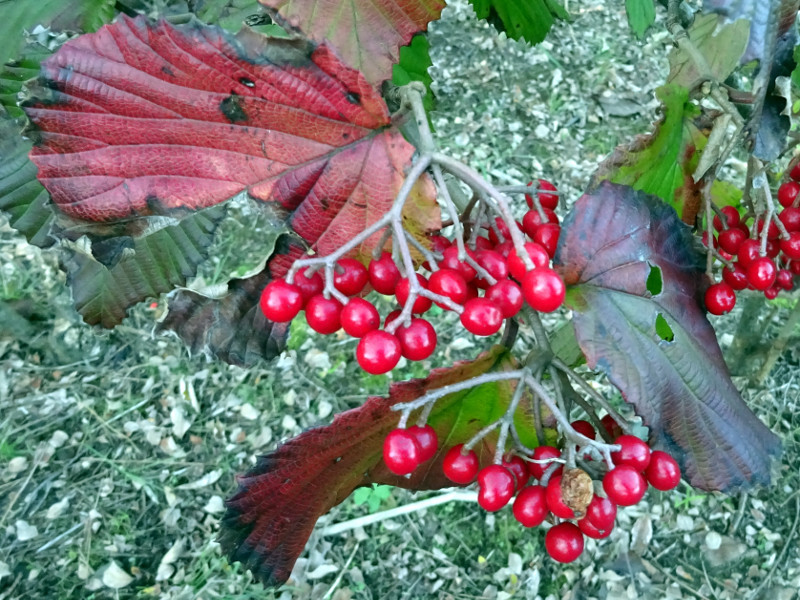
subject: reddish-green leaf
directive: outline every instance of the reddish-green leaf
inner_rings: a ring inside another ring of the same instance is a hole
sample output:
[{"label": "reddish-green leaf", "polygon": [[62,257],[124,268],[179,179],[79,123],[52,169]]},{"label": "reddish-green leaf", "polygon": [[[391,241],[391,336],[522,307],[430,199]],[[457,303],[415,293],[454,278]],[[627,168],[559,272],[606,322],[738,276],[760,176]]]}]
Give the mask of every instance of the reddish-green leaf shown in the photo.
[{"label": "reddish-green leaf", "polygon": [[[436,489],[453,484],[443,476],[441,465],[444,454],[449,448],[470,438],[483,426],[497,419],[505,412],[514,389],[514,382],[489,383],[439,399],[428,420],[437,432],[439,439],[439,450],[434,458],[420,467],[408,478],[392,475],[382,461],[383,438],[398,424],[399,413],[390,410],[391,406],[416,399],[431,390],[488,372],[516,368],[507,350],[498,347],[474,361],[435,371],[425,380],[414,380],[393,384],[388,398],[372,397],[362,406],[336,416],[331,425],[310,430],[287,442],[271,453],[261,457],[256,467],[238,479],[239,490],[228,502],[220,539],[223,548],[233,560],[241,561],[264,585],[278,585],[287,579],[319,516],[348,497],[356,487],[380,483],[412,489]],[[530,446],[537,446],[531,415],[521,408],[516,417],[516,425],[523,442]],[[488,436],[476,448],[483,465],[493,458],[496,437]]]},{"label": "reddish-green leaf", "polygon": [[[780,453],[780,442],[747,407],[731,380],[713,331],[701,304],[704,261],[688,228],[680,222],[673,209],[651,196],[607,182],[578,201],[565,222],[555,261],[568,286],[567,302],[572,309],[577,338],[590,366],[604,371],[650,428],[653,444],[668,450],[677,457],[689,482],[700,489],[730,491],[770,482],[771,458]],[[653,268],[661,270],[662,290],[655,296],[646,287]],[[673,335],[660,335],[656,325],[660,316],[667,324]]]},{"label": "reddish-green leaf", "polygon": [[272,10],[277,22],[287,28],[298,29],[311,39],[319,43],[326,42],[340,54],[346,64],[361,71],[368,82],[377,86],[383,81],[391,78],[393,66],[399,61],[400,47],[409,43],[414,34],[427,30],[428,23],[438,19],[446,3],[442,0],[345,0],[334,2],[327,0],[258,0],[266,7]]}]

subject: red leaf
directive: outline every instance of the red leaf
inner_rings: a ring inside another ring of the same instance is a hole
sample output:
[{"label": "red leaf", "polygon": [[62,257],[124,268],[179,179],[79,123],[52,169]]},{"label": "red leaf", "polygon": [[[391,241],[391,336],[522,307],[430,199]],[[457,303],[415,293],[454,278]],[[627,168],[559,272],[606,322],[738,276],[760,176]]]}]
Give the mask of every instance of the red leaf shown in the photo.
[{"label": "red leaf", "polygon": [[399,62],[399,49],[410,42],[414,34],[427,30],[428,23],[438,19],[446,3],[441,0],[349,0],[345,3],[322,0],[258,0],[261,4],[279,13],[274,15],[279,24],[300,30],[317,42],[327,41],[340,53],[347,64],[361,71],[369,82],[376,85],[392,77],[392,66]]},{"label": "red leaf", "polygon": [[[439,399],[428,420],[439,436],[439,449],[435,457],[420,467],[408,478],[392,475],[382,461],[383,438],[397,425],[400,414],[389,409],[392,405],[417,399],[431,390],[488,372],[516,368],[507,351],[498,347],[475,361],[433,371],[428,378],[393,384],[388,398],[372,397],[362,406],[337,415],[331,425],[310,430],[289,441],[270,454],[261,457],[255,468],[238,479],[239,490],[228,502],[219,542],[233,560],[241,561],[264,585],[277,585],[286,581],[318,518],[350,495],[356,487],[380,483],[412,489],[435,489],[455,485],[443,476],[441,464],[445,452],[454,445],[465,442],[483,426],[498,419],[506,410],[514,388],[514,382],[490,383]],[[537,446],[531,415],[521,409],[514,422],[524,444]],[[493,459],[495,438],[489,435],[476,449],[484,465]]]},{"label": "red leaf", "polygon": [[[272,204],[301,238],[321,254],[326,254],[379,218],[392,203],[415,150],[391,124],[386,104],[360,73],[346,67],[325,44],[316,47],[303,41],[270,39],[246,29],[235,39],[218,29],[195,24],[179,27],[123,17],[114,24],[69,42],[43,64],[40,83],[25,110],[41,132],[31,156],[39,168],[39,177],[61,211],[77,219],[107,223],[165,214],[176,215],[221,203],[244,191],[258,201]],[[425,178],[419,182],[409,204],[422,212],[420,231],[439,226],[432,183]],[[369,242],[360,251],[371,249]]]}]

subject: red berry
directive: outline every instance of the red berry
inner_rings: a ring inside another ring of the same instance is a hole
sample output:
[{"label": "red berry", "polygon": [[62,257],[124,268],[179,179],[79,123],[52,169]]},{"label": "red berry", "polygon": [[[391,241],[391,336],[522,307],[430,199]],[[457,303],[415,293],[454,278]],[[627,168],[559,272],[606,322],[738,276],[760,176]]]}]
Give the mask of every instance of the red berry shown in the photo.
[{"label": "red berry", "polygon": [[773,300],[778,296],[780,292],[780,287],[774,285],[769,288],[763,292],[765,297],[769,300]]},{"label": "red berry", "polygon": [[788,232],[800,231],[800,208],[793,207],[789,207],[782,210],[778,217],[779,219],[784,225]]},{"label": "red berry", "polygon": [[514,476],[517,490],[523,489],[530,477],[526,463],[519,455],[513,455],[502,461],[502,466],[509,470]]},{"label": "red berry", "polygon": [[476,251],[485,250],[493,250],[495,246],[488,238],[481,236],[476,237],[474,246],[472,249]]},{"label": "red berry", "polygon": [[[398,283],[395,289],[395,295],[400,305],[404,306],[410,295],[410,283],[408,278],[403,278]],[[432,305],[432,301],[428,298],[421,296],[417,296],[412,308],[412,312],[416,314],[421,314],[430,309]],[[428,289],[428,282],[421,274],[415,274],[418,282],[423,289]]]},{"label": "red berry", "polygon": [[545,495],[545,488],[539,485],[534,485],[523,488],[518,494],[513,505],[513,515],[517,521],[526,527],[534,527],[540,525],[544,520],[549,512],[547,506]]},{"label": "red berry", "polygon": [[[732,228],[737,226],[740,221],[740,216],[736,208],[732,206],[722,207],[721,211],[727,218],[727,228]],[[717,231],[721,231],[726,228],[723,226],[722,219],[718,216],[713,217],[713,226]]]},{"label": "red berry", "polygon": [[361,337],[368,332],[379,328],[380,324],[380,316],[374,305],[370,302],[361,298],[351,298],[341,311],[340,318],[341,325],[346,333],[354,337]]},{"label": "red berry", "polygon": [[362,291],[369,279],[369,275],[367,269],[362,263],[355,259],[351,258],[343,258],[338,261],[338,266],[344,270],[341,273],[334,269],[334,287],[343,294],[349,296],[353,296],[358,294]]},{"label": "red berry", "polygon": [[559,225],[554,223],[540,225],[536,230],[533,237],[534,242],[540,244],[547,252],[551,259],[555,254],[557,247],[561,229]]},{"label": "red berry", "polygon": [[787,269],[779,269],[776,279],[776,286],[784,290],[789,291],[793,290],[793,275],[791,271]]},{"label": "red berry", "polygon": [[643,497],[647,488],[647,483],[639,470],[632,466],[623,464],[614,468],[606,473],[603,479],[603,487],[609,499],[617,505],[626,506],[630,506],[639,502]]},{"label": "red berry", "polygon": [[437,335],[433,326],[427,320],[420,318],[412,318],[408,327],[401,326],[396,329],[395,334],[399,341],[401,346],[402,355],[409,360],[420,361],[430,357],[436,348],[437,340]]},{"label": "red berry", "polygon": [[587,519],[583,518],[577,522],[578,526],[582,533],[588,537],[595,539],[603,539],[609,536],[613,530],[613,526],[603,530],[599,529],[595,526]]},{"label": "red berry", "polygon": [[[534,449],[532,457],[533,459],[542,461],[550,459],[560,458],[561,454],[560,450],[552,446],[539,446]],[[537,479],[541,479],[545,471],[550,467],[552,463],[540,463],[529,461],[527,463],[528,469],[532,476]],[[559,467],[554,474],[561,473],[563,469]]]},{"label": "red berry", "polygon": [[564,522],[554,526],[547,531],[545,538],[545,545],[547,553],[555,560],[562,563],[568,563],[577,559],[583,551],[584,545],[583,535],[580,530],[575,524],[568,522]]},{"label": "red berry", "polygon": [[414,471],[421,461],[420,456],[420,449],[418,444],[414,435],[405,429],[395,429],[386,436],[383,446],[383,459],[388,469],[393,473],[399,475],[406,475]]},{"label": "red berry", "polygon": [[546,487],[546,499],[548,508],[555,516],[567,519],[575,518],[575,514],[573,510],[564,503],[561,487],[562,475],[558,474],[551,477]]},{"label": "red berry", "polygon": [[644,471],[649,464],[651,453],[650,447],[642,440],[636,436],[624,434],[618,437],[614,443],[621,446],[621,450],[611,453],[611,457],[615,465],[629,465],[635,468],[639,471]]},{"label": "red berry", "polygon": [[[501,254],[493,250],[481,250],[476,253],[476,262],[482,267],[498,282],[505,280],[508,276],[509,272],[506,260]],[[478,277],[473,281],[477,286],[486,289],[491,285],[484,279]]]},{"label": "red berry", "polygon": [[719,245],[722,250],[731,254],[736,254],[738,251],[742,243],[749,237],[747,233],[736,227],[732,227],[719,233]]},{"label": "red berry", "polygon": [[[473,280],[476,275],[476,271],[468,264],[459,260],[458,255],[458,249],[455,244],[443,251],[443,258],[440,262],[440,268],[445,269],[449,269],[459,272],[467,283]],[[475,255],[473,251],[467,248],[465,253],[474,259]]]},{"label": "red berry", "polygon": [[608,414],[601,418],[601,424],[608,434],[611,439],[616,439],[623,434],[622,428],[619,425],[610,414]]},{"label": "red berry", "polygon": [[556,310],[563,304],[566,290],[564,282],[558,274],[550,268],[543,267],[527,272],[522,281],[522,289],[524,298],[533,309],[542,312],[552,312]]},{"label": "red berry", "polygon": [[545,214],[545,220],[543,221],[541,216],[537,210],[529,210],[523,217],[522,229],[528,237],[533,238],[535,237],[536,232],[541,225],[549,223],[558,224],[558,218],[554,211],[543,207],[543,211]]},{"label": "red berry", "polygon": [[793,166],[793,167],[789,174],[790,178],[796,181],[800,181],[800,161]]},{"label": "red berry", "polygon": [[[435,254],[440,255],[451,245],[451,242],[446,238],[440,235],[434,235],[429,237],[430,241],[429,247]],[[427,270],[431,271],[431,266],[427,260],[421,266]]]},{"label": "red berry", "polygon": [[379,259],[370,262],[368,271],[370,284],[378,293],[386,295],[393,295],[397,284],[401,278],[401,274],[394,261],[389,253],[384,252]]},{"label": "red berry", "polygon": [[359,364],[366,372],[375,375],[387,373],[395,367],[401,358],[401,348],[399,340],[393,335],[383,330],[372,330],[362,337],[356,349],[356,357]]},{"label": "red berry", "polygon": [[734,288],[726,282],[720,282],[709,286],[705,293],[705,304],[707,309],[711,314],[718,315],[726,314],[732,310],[735,305],[736,299]]},{"label": "red berry", "polygon": [[610,500],[597,495],[594,495],[585,512],[584,519],[588,520],[593,526],[602,531],[609,530],[613,527],[617,512],[617,506]]},{"label": "red berry", "polygon": [[[495,227],[489,227],[488,233],[489,237],[488,239],[491,241],[493,246],[503,241],[511,239],[509,229],[504,219],[500,217],[496,217],[494,223]],[[497,233],[498,231],[502,237],[502,241]]]},{"label": "red berry", "polygon": [[515,484],[514,477],[511,472],[501,465],[489,465],[481,470],[478,474],[478,482],[479,486],[478,499],[478,504],[487,511],[494,512],[504,507],[509,501],[513,495],[515,490]]},{"label": "red berry", "polygon": [[570,423],[570,424],[574,430],[592,440],[596,439],[596,432],[594,426],[586,420],[577,420]]},{"label": "red berry", "polygon": [[460,317],[461,322],[465,329],[471,333],[481,336],[488,336],[497,333],[501,327],[503,322],[503,315],[499,307],[490,300],[483,298],[474,298],[469,300],[465,303],[463,311]]},{"label": "red berry", "polygon": [[268,283],[263,290],[260,299],[260,307],[265,317],[269,320],[275,322],[286,322],[290,321],[299,313],[303,306],[304,300],[301,290],[298,286],[288,283],[282,279],[277,279]]},{"label": "red berry", "polygon": [[503,279],[487,289],[484,297],[494,303],[501,311],[504,318],[510,318],[515,316],[520,310],[524,302],[521,289],[516,283],[508,279]]},{"label": "red berry", "polygon": [[[467,283],[458,271],[447,269],[441,269],[432,273],[428,281],[428,289],[432,292],[447,297],[460,306],[466,301],[467,293]],[[436,302],[437,306],[450,310],[446,305]]]},{"label": "red berry", "polygon": [[778,200],[783,207],[790,207],[794,202],[800,192],[800,184],[795,181],[788,181],[781,185],[778,190]]},{"label": "red berry", "polygon": [[321,293],[310,298],[306,304],[305,309],[305,315],[308,325],[314,330],[322,334],[331,334],[339,330],[341,325],[340,316],[342,310],[342,306],[340,302],[333,298],[325,298]]},{"label": "red berry", "polygon": [[[549,263],[550,257],[546,250],[540,245],[534,242],[528,242],[524,246],[535,268],[542,267],[546,267]],[[523,261],[517,253],[516,249],[512,249],[508,256],[507,263],[510,274],[519,281],[523,279],[527,271],[527,269]]]},{"label": "red berry", "polygon": [[479,470],[479,463],[478,458],[475,452],[471,450],[462,455],[463,444],[460,444],[450,449],[446,454],[443,461],[443,471],[445,476],[453,482],[461,485],[465,485],[471,483],[477,475]]},{"label": "red berry", "polygon": [[309,276],[306,275],[308,269],[304,267],[298,270],[294,277],[294,283],[300,290],[303,296],[304,302],[311,298],[313,296],[322,293],[324,288],[324,282],[320,273],[316,272]]},{"label": "red berry", "polygon": [[738,261],[744,269],[747,269],[754,260],[759,257],[759,247],[760,245],[758,241],[754,239],[746,239],[741,245],[737,253]]},{"label": "red berry", "polygon": [[742,290],[747,288],[748,284],[746,272],[740,263],[733,263],[734,269],[732,270],[727,267],[724,267],[722,272],[723,280],[735,290]]},{"label": "red berry", "polygon": [[680,481],[681,475],[679,465],[672,456],[665,452],[656,450],[652,452],[651,460],[649,465],[645,472],[645,476],[650,485],[659,490],[663,491],[667,491],[675,488]]},{"label": "red berry", "polygon": [[507,259],[507,258],[514,247],[513,243],[511,241],[507,241],[502,243],[495,246],[493,250],[499,254],[504,258]]},{"label": "red berry", "polygon": [[436,433],[432,426],[428,425],[422,426],[414,425],[416,426],[409,427],[406,431],[413,436],[420,450],[419,459],[419,464],[426,462],[435,456],[438,448],[438,438]]},{"label": "red berry", "polygon": [[[537,196],[542,207],[553,210],[557,207],[559,196],[556,194],[545,193],[549,191],[555,192],[557,189],[553,184],[543,179],[537,179],[537,186],[539,190]],[[525,194],[525,198],[527,203],[531,209],[534,205],[532,195]],[[535,182],[529,182],[527,186],[533,186]]]},{"label": "red berry", "polygon": [[800,260],[800,231],[792,231],[788,240],[781,239],[779,243],[781,250],[787,258],[794,260]]},{"label": "red berry", "polygon": [[800,275],[800,260],[794,260],[790,262],[789,267],[790,271],[795,275]]},{"label": "red berry", "polygon": [[776,279],[777,273],[777,269],[773,260],[766,256],[755,258],[747,268],[747,278],[749,283],[757,290],[764,291],[773,285]]}]

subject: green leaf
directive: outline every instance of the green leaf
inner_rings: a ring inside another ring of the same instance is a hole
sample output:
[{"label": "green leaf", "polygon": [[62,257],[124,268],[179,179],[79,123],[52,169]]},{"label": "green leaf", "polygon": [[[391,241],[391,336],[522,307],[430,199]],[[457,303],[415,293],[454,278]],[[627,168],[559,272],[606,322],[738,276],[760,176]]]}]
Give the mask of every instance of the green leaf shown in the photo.
[{"label": "green leaf", "polygon": [[266,16],[257,0],[196,0],[190,3],[190,8],[200,20],[206,23],[218,25],[233,33],[237,33],[245,22],[250,22]]},{"label": "green leaf", "polygon": [[563,7],[554,0],[528,0],[524,1],[516,0],[470,0],[478,17],[486,20],[494,26],[498,31],[506,33],[509,38],[516,40],[523,39],[532,44],[540,43],[546,36],[556,19],[566,19],[568,15]]},{"label": "green leaf", "polygon": [[629,186],[656,196],[671,205],[679,214],[684,222],[693,224],[701,204],[701,189],[692,177],[699,160],[699,154],[707,143],[707,137],[694,121],[700,117],[700,109],[689,100],[689,93],[686,88],[675,85],[667,85],[656,89],[656,96],[661,100],[663,116],[652,134],[637,137],[629,144],[618,147],[600,166],[594,176],[592,187],[605,180]]},{"label": "green leaf", "polygon": [[[446,452],[454,445],[465,442],[484,426],[504,415],[513,394],[515,382],[492,382],[445,396],[435,403],[427,422],[437,431],[439,446],[437,454],[406,478],[392,474],[383,463],[382,449],[385,436],[397,426],[400,415],[391,406],[417,399],[430,391],[490,372],[517,369],[516,362],[505,348],[496,347],[477,359],[434,371],[425,380],[412,380],[393,384],[387,397],[372,397],[362,406],[337,415],[332,424],[307,431],[260,458],[258,464],[247,474],[238,478],[239,491],[225,503],[228,509],[223,521],[220,542],[232,560],[241,561],[264,585],[278,585],[287,579],[318,518],[346,498],[357,488],[378,483],[413,489],[436,489],[454,486],[443,474],[442,461]],[[516,414],[515,424],[524,444],[536,446],[530,397],[524,397]],[[493,460],[497,437],[495,431],[474,447],[483,466]],[[420,413],[415,410],[409,422],[413,423]]]},{"label": "green leaf", "polygon": [[566,364],[572,368],[586,362],[576,338],[573,324],[570,322],[566,322],[559,327],[551,337],[550,341],[552,350],[555,356],[559,358]]},{"label": "green leaf", "polygon": [[9,215],[10,225],[25,236],[30,243],[40,247],[47,247],[53,244],[54,240],[50,238],[49,233],[54,217],[53,211],[49,205],[49,196],[37,179],[37,168],[28,158],[32,143],[23,139],[16,124],[11,119],[0,117],[0,209]]},{"label": "green leaf", "polygon": [[[704,274],[705,257],[696,247],[691,230],[679,221],[674,210],[654,197],[608,182],[578,201],[563,224],[560,244],[554,261],[568,287],[567,302],[572,309],[576,335],[590,367],[604,371],[650,429],[651,444],[669,451],[679,462],[686,479],[696,488],[729,492],[769,483],[772,458],[780,453],[780,440],[748,409],[732,381],[702,304],[702,293],[707,283]],[[660,294],[652,295],[647,286],[653,265],[659,268],[663,286]]]},{"label": "green leaf", "polygon": [[18,105],[19,95],[25,82],[36,77],[39,73],[41,62],[51,54],[46,48],[37,45],[26,48],[20,58],[6,63],[0,71],[0,103],[6,110],[10,116],[16,118],[21,117],[25,114]]},{"label": "green leaf", "polygon": [[626,11],[629,24],[636,36],[642,40],[646,31],[655,21],[656,14],[654,0],[626,0]]},{"label": "green leaf", "polygon": [[709,69],[709,73],[702,73],[692,56],[686,53],[679,45],[669,53],[670,71],[666,82],[691,89],[709,77],[721,82],[725,80],[736,68],[747,47],[750,24],[744,19],[725,25],[718,29],[719,18],[714,14],[699,14],[687,33],[695,49],[704,57]]},{"label": "green leaf", "polygon": [[189,215],[176,224],[169,225],[137,238],[112,238],[107,244],[95,240],[88,249],[81,241],[72,244],[61,262],[67,271],[75,305],[85,322],[111,328],[120,323],[131,306],[148,298],[153,298],[184,284],[188,278],[194,276],[198,265],[205,259],[216,228],[225,216],[225,206],[215,206]]},{"label": "green leaf", "polygon": [[432,78],[429,73],[429,69],[432,65],[427,37],[423,34],[416,34],[408,46],[403,46],[400,50],[400,62],[394,65],[392,81],[395,85],[400,86],[406,85],[412,81],[418,81],[424,84],[427,92],[423,100],[424,105],[427,111],[434,110],[435,100],[431,88]]},{"label": "green leaf", "polygon": [[368,487],[362,487],[355,490],[353,494],[353,500],[356,505],[360,505],[366,503],[369,499],[373,492],[372,488]]}]

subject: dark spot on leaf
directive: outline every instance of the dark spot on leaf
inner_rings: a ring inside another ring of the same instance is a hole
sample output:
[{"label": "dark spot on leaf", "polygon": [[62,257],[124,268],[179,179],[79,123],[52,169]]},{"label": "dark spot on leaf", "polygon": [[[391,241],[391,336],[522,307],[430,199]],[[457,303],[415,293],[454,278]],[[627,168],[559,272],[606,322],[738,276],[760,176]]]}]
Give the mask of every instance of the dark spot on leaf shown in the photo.
[{"label": "dark spot on leaf", "polygon": [[246,77],[241,77],[240,79],[239,77],[239,82],[247,87],[251,88],[255,87],[255,82]]},{"label": "dark spot on leaf", "polygon": [[651,295],[656,296],[660,294],[663,288],[663,284],[661,270],[658,266],[648,263],[650,267],[649,273],[646,282],[646,286],[647,290]]},{"label": "dark spot on leaf", "polygon": [[328,209],[330,205],[330,203],[328,199],[323,197],[319,200],[324,210]]},{"label": "dark spot on leaf", "polygon": [[175,76],[174,72],[168,66],[164,65],[166,66],[162,66],[161,71],[165,74],[171,77]]},{"label": "dark spot on leaf", "polygon": [[353,92],[349,92],[346,96],[346,98],[349,102],[353,104],[360,105],[360,95]]},{"label": "dark spot on leaf", "polygon": [[674,334],[672,329],[667,321],[663,316],[662,313],[658,313],[656,318],[655,325],[656,332],[661,339],[665,341],[670,342],[674,341]]},{"label": "dark spot on leaf", "polygon": [[342,135],[343,139],[349,139],[350,135],[349,133],[343,133]]},{"label": "dark spot on leaf", "polygon": [[244,122],[249,119],[242,106],[242,102],[243,98],[236,93],[232,93],[230,96],[221,101],[220,105],[220,109],[225,117],[232,123]]},{"label": "dark spot on leaf", "polygon": [[365,209],[367,208],[367,204],[365,203],[359,203],[353,202],[353,206],[360,209]]}]

